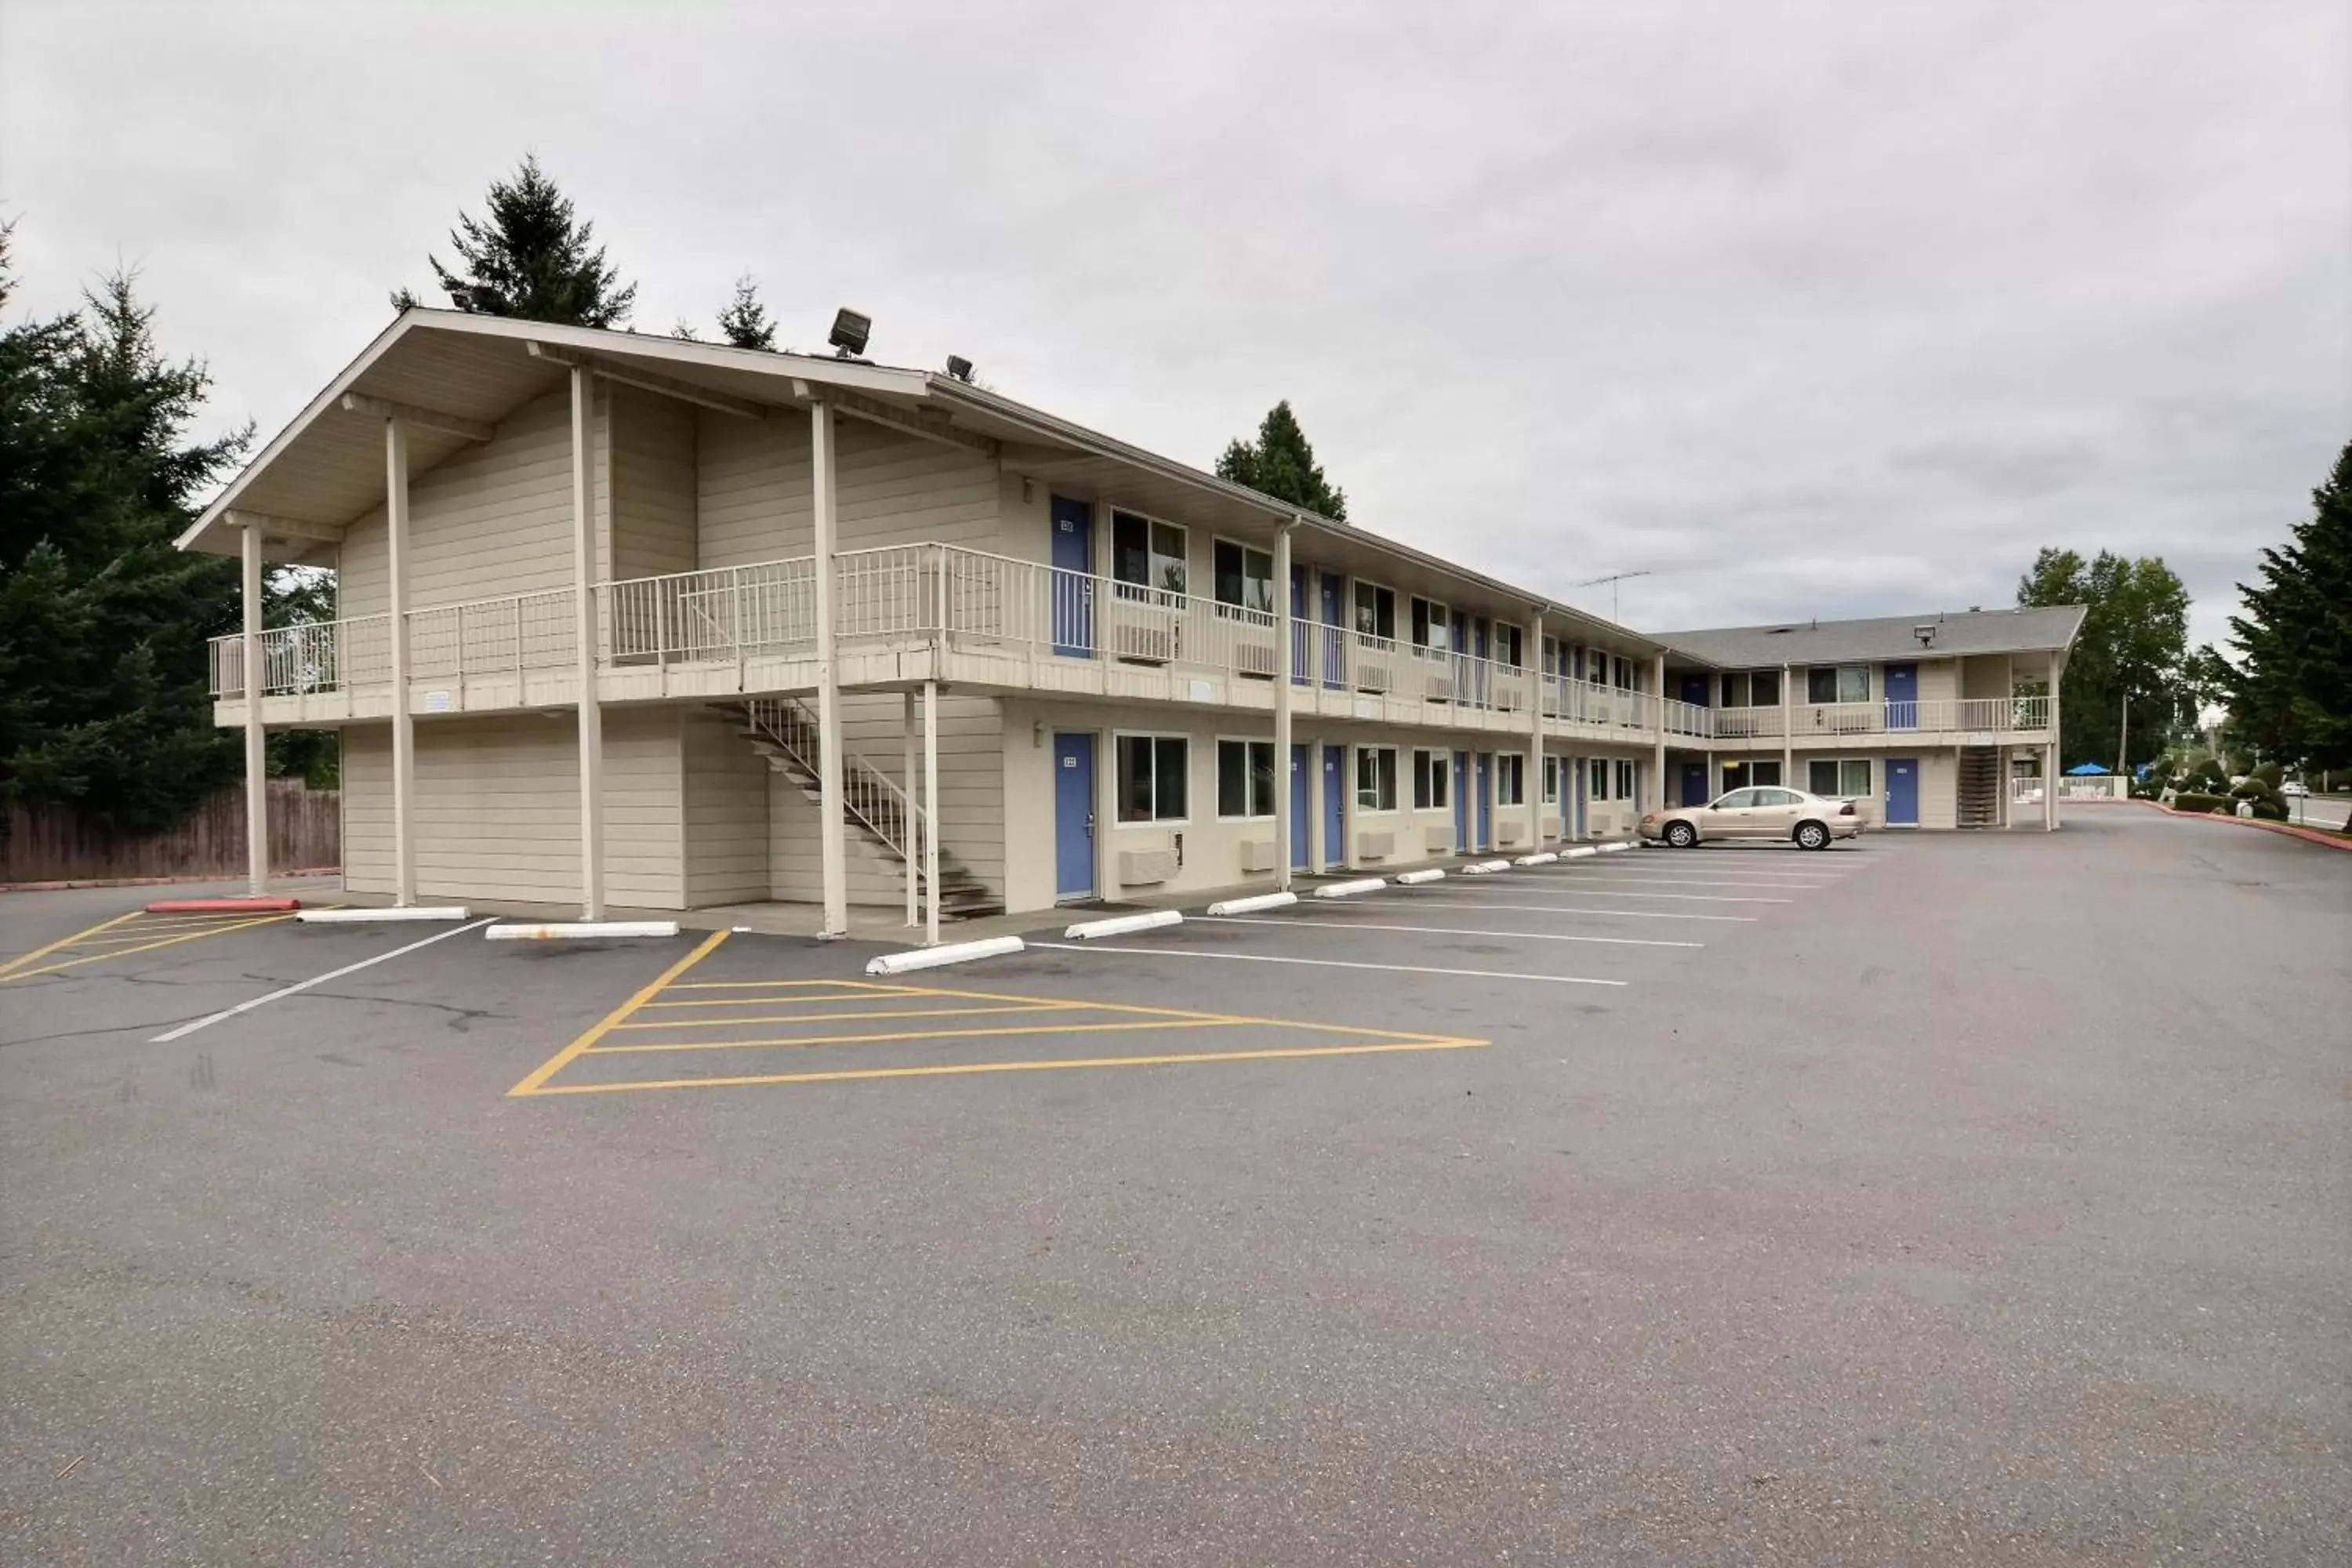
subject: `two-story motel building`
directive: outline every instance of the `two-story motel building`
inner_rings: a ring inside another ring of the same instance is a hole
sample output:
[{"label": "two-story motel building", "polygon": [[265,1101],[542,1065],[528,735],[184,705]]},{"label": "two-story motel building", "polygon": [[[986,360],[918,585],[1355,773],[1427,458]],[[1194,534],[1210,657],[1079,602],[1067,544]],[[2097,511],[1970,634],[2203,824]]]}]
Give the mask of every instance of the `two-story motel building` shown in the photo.
[{"label": "two-story motel building", "polygon": [[[182,547],[243,555],[247,631],[213,646],[217,721],[246,730],[248,774],[259,779],[265,729],[333,727],[341,732],[346,886],[394,900],[685,910],[774,900],[812,902],[836,932],[856,903],[955,913],[1285,881],[1294,870],[1399,868],[1457,853],[1630,836],[1643,808],[1770,773],[1873,796],[1887,822],[1958,825],[1973,752],[2048,776],[2065,633],[2001,615],[1948,618],[1943,627],[2010,626],[1893,658],[1880,640],[1826,641],[1833,628],[1646,637],[1454,563],[1295,508],[941,374],[423,310],[400,316],[240,473],[181,540]],[[263,631],[262,574],[279,562],[336,572],[337,620]],[[1994,821],[2055,826],[2048,795],[2015,814],[2003,792]],[[258,787],[250,790],[257,881],[266,855]],[[1891,787],[1902,758],[1918,767],[1915,796]]]}]

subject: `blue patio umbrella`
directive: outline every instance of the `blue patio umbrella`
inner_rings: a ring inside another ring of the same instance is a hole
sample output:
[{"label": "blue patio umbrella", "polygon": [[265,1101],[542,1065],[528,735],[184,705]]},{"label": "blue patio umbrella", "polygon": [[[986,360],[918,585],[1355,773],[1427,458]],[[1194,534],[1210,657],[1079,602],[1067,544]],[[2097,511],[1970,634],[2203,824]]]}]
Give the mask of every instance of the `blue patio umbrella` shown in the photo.
[{"label": "blue patio umbrella", "polygon": [[2098,763],[2084,763],[2065,771],[2069,776],[2095,775],[2106,775],[2110,771]]}]

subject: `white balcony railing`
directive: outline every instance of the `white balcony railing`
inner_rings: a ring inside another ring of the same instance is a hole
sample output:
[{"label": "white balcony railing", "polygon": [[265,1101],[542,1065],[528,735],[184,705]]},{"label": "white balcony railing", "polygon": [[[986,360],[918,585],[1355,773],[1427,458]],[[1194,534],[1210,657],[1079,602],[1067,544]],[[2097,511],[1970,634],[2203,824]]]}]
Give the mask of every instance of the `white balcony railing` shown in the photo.
[{"label": "white balcony railing", "polygon": [[[2048,695],[1714,709],[1307,620],[1297,625],[1288,661],[1280,658],[1278,617],[1271,611],[952,546],[919,544],[841,552],[835,560],[835,633],[842,645],[918,644],[961,653],[996,652],[1028,661],[1078,658],[1271,682],[1286,673],[1297,685],[1423,705],[1428,721],[1444,723],[1448,713],[1525,714],[1538,701],[1546,719],[1584,728],[1696,740],[1806,739],[1929,731],[1946,735],[2047,731],[2053,708]],[[606,669],[722,664],[772,657],[805,657],[815,646],[814,560],[799,558],[606,583],[595,588],[598,663]],[[575,662],[572,593],[563,588],[413,611],[407,618],[411,672],[437,683],[567,668]],[[376,616],[273,630],[264,635],[265,695],[344,691],[390,680],[390,617]],[[215,638],[210,650],[213,693],[232,700],[244,695],[242,638]]]}]

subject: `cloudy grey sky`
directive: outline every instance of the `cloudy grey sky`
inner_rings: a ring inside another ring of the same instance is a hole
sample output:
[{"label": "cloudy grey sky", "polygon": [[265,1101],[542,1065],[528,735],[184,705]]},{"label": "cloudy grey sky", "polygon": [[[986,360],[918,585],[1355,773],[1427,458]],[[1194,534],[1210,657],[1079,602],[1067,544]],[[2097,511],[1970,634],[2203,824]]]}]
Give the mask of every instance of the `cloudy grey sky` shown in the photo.
[{"label": "cloudy grey sky", "polygon": [[426,284],[455,214],[533,148],[640,283],[639,326],[707,319],[748,268],[798,342],[817,342],[836,302],[871,311],[879,358],[928,365],[961,352],[1003,392],[1203,466],[1279,396],[1291,398],[1360,523],[1603,610],[1576,580],[1628,568],[1623,618],[1652,628],[2003,603],[2040,544],[2163,553],[2198,595],[2195,635],[2215,637],[2258,547],[2281,538],[2352,429],[2352,7],[2343,0],[1992,0],[1460,5],[183,5],[0,0],[0,213],[16,217],[21,305],[47,311],[118,256],[139,266],[170,345],[211,360],[222,416],[275,429],[387,320],[386,290]]}]

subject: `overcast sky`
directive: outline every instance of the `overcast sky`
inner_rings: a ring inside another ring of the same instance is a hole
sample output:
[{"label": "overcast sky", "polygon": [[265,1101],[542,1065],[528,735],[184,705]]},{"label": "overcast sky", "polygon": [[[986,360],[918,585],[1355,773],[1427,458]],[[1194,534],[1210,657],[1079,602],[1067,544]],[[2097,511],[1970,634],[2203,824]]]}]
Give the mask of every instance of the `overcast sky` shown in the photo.
[{"label": "overcast sky", "polygon": [[872,313],[877,358],[929,366],[961,352],[1003,393],[1201,466],[1288,396],[1359,523],[1607,613],[1608,591],[1571,584],[1624,570],[1622,618],[1650,629],[2008,603],[2038,545],[2162,553],[2197,595],[2193,635],[2215,637],[2260,545],[2281,539],[2352,429],[2352,5],[2342,0],[1520,4],[751,5],[108,4],[0,0],[0,214],[16,217],[20,308],[52,311],[117,257],[138,266],[168,345],[211,361],[222,418],[274,432],[388,320],[387,289],[425,286],[456,214],[534,149],[640,286],[636,324],[704,323],[748,269],[797,344],[817,345],[836,303]]}]

